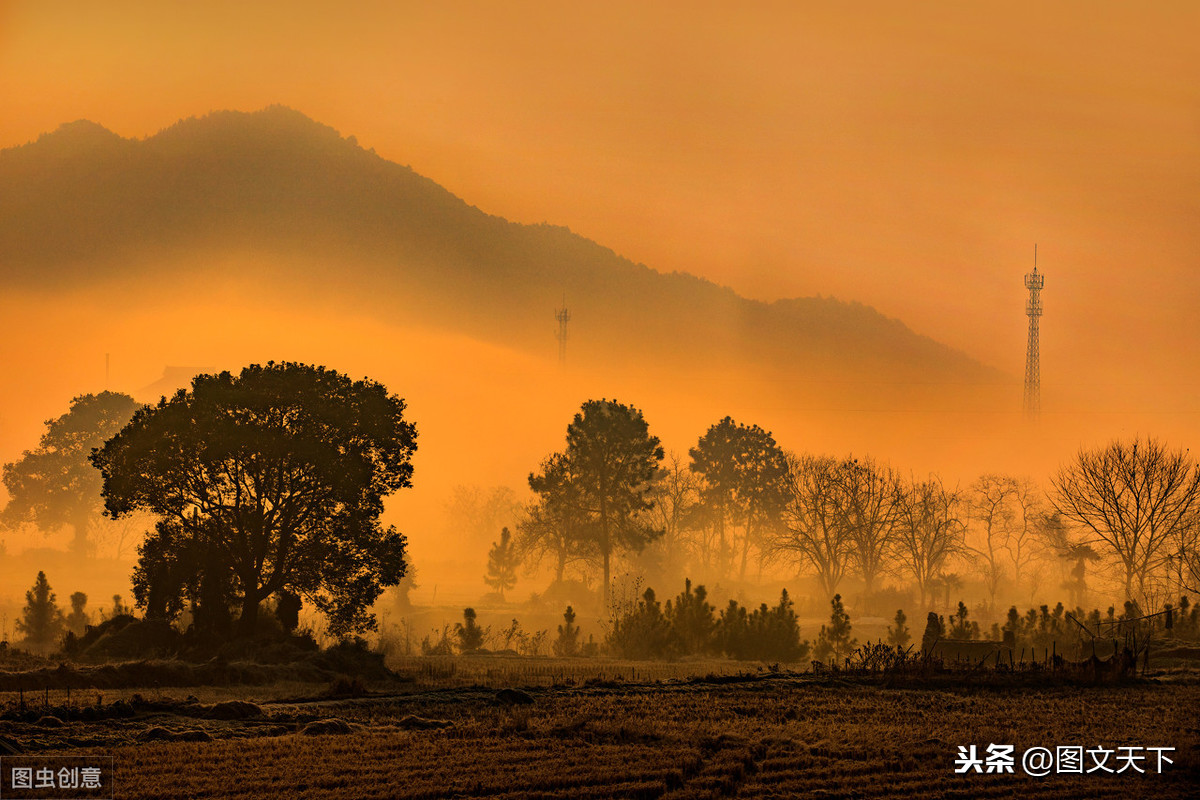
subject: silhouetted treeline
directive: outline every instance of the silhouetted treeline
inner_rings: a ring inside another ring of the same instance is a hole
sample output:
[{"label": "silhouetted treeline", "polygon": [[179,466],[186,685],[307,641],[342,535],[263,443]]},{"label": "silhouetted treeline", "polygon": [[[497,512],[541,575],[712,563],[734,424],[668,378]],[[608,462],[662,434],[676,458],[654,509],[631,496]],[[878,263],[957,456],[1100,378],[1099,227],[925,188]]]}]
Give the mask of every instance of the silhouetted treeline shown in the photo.
[{"label": "silhouetted treeline", "polygon": [[[581,421],[597,410],[636,416],[642,441],[656,443],[637,409],[608,401],[589,401],[568,429],[568,448],[547,458],[528,481],[536,496],[519,525],[518,551],[529,565],[551,563],[558,585],[570,570],[601,575],[607,588],[613,558],[622,558],[630,570],[660,584],[692,573],[723,584],[760,577],[769,569],[814,577],[824,596],[836,595],[847,578],[857,581],[867,604],[872,604],[885,579],[913,587],[918,608],[949,599],[971,579],[977,581],[994,608],[1002,595],[1035,594],[1040,588],[1063,589],[1075,606],[1087,603],[1095,574],[1116,571],[1128,598],[1152,604],[1200,585],[1200,470],[1188,454],[1151,439],[1114,443],[1081,454],[1063,466],[1047,494],[1028,478],[986,473],[965,489],[948,485],[937,476],[913,477],[868,457],[838,458],[786,452],[764,429],[725,418],[711,426],[689,451],[689,462],[656,454],[657,469],[644,457],[639,475],[620,475],[579,451]],[[1047,575],[1058,574],[1057,586],[1046,586]]]}]

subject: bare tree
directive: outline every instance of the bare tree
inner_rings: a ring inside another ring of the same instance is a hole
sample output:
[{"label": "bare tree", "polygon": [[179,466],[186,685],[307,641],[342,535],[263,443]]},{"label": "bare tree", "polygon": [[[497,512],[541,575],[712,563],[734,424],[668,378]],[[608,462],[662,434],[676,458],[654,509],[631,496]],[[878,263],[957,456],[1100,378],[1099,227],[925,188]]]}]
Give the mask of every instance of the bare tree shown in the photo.
[{"label": "bare tree", "polygon": [[1048,553],[1054,556],[1060,569],[1062,580],[1061,587],[1067,591],[1069,602],[1076,607],[1084,607],[1087,601],[1087,563],[1101,560],[1099,554],[1079,533],[1068,526],[1059,512],[1055,511],[1050,513],[1042,513],[1037,516],[1038,537]]},{"label": "bare tree", "polygon": [[1182,527],[1173,553],[1168,556],[1172,575],[1179,590],[1194,594],[1200,594],[1200,510],[1198,510],[1192,522]]},{"label": "bare tree", "polygon": [[979,477],[970,487],[967,500],[969,527],[975,531],[974,544],[966,544],[966,549],[977,558],[976,569],[982,576],[989,593],[991,607],[995,606],[997,591],[1006,571],[1004,563],[1015,525],[1016,513],[1014,503],[1017,492],[1017,482],[1013,477],[993,474],[986,474]]},{"label": "bare tree", "polygon": [[964,526],[958,516],[960,500],[957,492],[948,490],[937,476],[932,476],[927,481],[914,481],[905,487],[899,506],[899,523],[897,527],[897,557],[902,566],[909,572],[917,585],[922,607],[930,595],[930,590],[940,578],[949,559],[962,551]]},{"label": "bare tree", "polygon": [[872,594],[877,579],[885,567],[894,539],[899,516],[900,479],[891,468],[866,458],[860,460],[851,458],[840,464],[834,472],[836,505],[835,511],[844,530],[850,560],[864,581],[866,595]]},{"label": "bare tree", "polygon": [[788,469],[784,479],[786,502],[782,516],[782,525],[772,538],[769,547],[773,557],[803,569],[808,565],[814,569],[826,595],[833,596],[846,571],[849,540],[838,507],[838,462],[830,457],[799,456],[787,455]]},{"label": "bare tree", "polygon": [[693,544],[688,535],[693,532],[698,521],[699,483],[696,477],[677,454],[671,452],[667,465],[662,470],[662,479],[657,486],[653,500],[654,507],[651,514],[656,526],[664,531],[664,535],[651,546],[661,547],[667,564],[679,566],[690,555],[689,551]]},{"label": "bare tree", "polygon": [[1115,441],[1097,450],[1081,450],[1076,459],[1061,469],[1052,482],[1056,491],[1055,507],[1067,519],[1089,530],[1097,543],[1101,543],[1113,553],[1122,568],[1127,599],[1145,599],[1150,576],[1167,565],[1194,525],[1200,501],[1200,473],[1187,451],[1168,449],[1155,438],[1129,442]]},{"label": "bare tree", "polygon": [[455,485],[444,505],[445,534],[470,548],[486,547],[501,527],[514,527],[522,512],[522,505],[515,491],[508,486],[484,487],[476,485]]},{"label": "bare tree", "polygon": [[1031,478],[1017,478],[1015,484],[1014,503],[1015,517],[1006,544],[1013,567],[1014,583],[1020,584],[1030,566],[1046,555],[1047,548],[1056,555],[1057,534],[1053,532],[1061,523],[1061,517],[1047,503],[1045,494]]}]

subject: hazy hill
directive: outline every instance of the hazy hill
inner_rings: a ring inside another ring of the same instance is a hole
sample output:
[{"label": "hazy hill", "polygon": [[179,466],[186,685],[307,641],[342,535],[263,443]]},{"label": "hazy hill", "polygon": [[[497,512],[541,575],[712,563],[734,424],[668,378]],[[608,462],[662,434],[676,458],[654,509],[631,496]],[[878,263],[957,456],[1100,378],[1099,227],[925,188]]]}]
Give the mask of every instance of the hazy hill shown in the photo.
[{"label": "hazy hill", "polygon": [[126,140],[89,121],[71,122],[27,145],[0,151],[0,261],[6,286],[50,289],[92,281],[133,280],[159,287],[205,254],[244,253],[284,267],[270,277],[323,296],[337,296],[385,319],[421,319],[499,343],[550,355],[555,351],[553,311],[565,295],[573,313],[572,355],[610,364],[628,359],[714,365],[730,358],[769,372],[845,378],[865,375],[903,381],[988,382],[1003,376],[863,305],[816,297],[767,303],[744,299],[729,289],[684,273],[662,274],[557,226],[516,224],[480,211],[407,167],[387,161],[295,111],[274,106],[258,113],[222,112],[183,121],[143,141]]}]

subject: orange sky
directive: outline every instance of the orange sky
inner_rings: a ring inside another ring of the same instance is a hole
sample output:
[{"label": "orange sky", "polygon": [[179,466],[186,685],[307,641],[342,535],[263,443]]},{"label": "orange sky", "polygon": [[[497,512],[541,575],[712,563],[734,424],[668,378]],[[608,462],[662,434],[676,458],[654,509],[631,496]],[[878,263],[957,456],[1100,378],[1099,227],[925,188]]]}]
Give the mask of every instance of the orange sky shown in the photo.
[{"label": "orange sky", "polygon": [[[1101,2],[891,3],[719,2],[578,4],[545,2],[175,3],[123,0],[102,3],[0,0],[0,148],[23,143],[68,121],[86,117],[130,138],[151,135],[182,117],[285,103],[442,184],[473,205],[516,221],[558,223],[661,271],[691,271],[760,298],[823,294],[866,303],[1019,378],[1025,349],[1024,288],[1035,241],[1046,280],[1042,349],[1045,420],[1037,447],[979,416],[974,437],[948,433],[941,417],[911,409],[834,410],[828,425],[786,405],[753,408],[788,448],[873,453],[916,472],[940,471],[959,481],[986,467],[1031,472],[1041,479],[1080,443],[1154,432],[1183,447],[1197,442],[1200,272],[1200,4]],[[422,476],[518,486],[540,456],[556,446],[579,399],[616,393],[642,405],[669,447],[683,453],[708,422],[740,409],[736,402],[668,387],[645,392],[620,376],[579,376],[566,388],[546,363],[442,334],[403,332],[448,362],[489,358],[488,385],[463,383],[430,363],[361,357],[360,342],[386,338],[371,322],[329,318],[295,337],[278,307],[255,341],[215,341],[183,329],[159,335],[184,309],[146,306],[121,316],[119,298],[66,296],[57,308],[8,295],[0,303],[6,326],[0,394],[0,462],[35,444],[42,419],[62,413],[71,395],[98,388],[102,351],[115,350],[114,388],[137,390],[167,364],[236,369],[248,359],[308,358],[379,378],[405,395],[423,433]],[[519,398],[494,406],[488,388],[513,385],[536,393],[546,409],[521,423],[519,440],[456,462],[470,436],[503,429]],[[242,297],[226,306],[232,320],[258,319]],[[432,538],[437,499],[427,495],[422,525]],[[196,303],[221,302],[220,290]]]},{"label": "orange sky", "polygon": [[1037,240],[1047,281],[1042,357],[1047,410],[1110,414],[1120,410],[1163,411],[1196,422],[1197,379],[1200,218],[1200,6],[1187,1],[1140,8],[1120,2],[921,4],[861,3],[843,12],[826,3],[610,3],[588,10],[557,3],[165,3],[119,0],[112,2],[0,2],[0,146],[22,143],[65,121],[87,117],[129,137],[149,135],[181,118],[215,109],[287,104],[442,183],[474,205],[518,221],[560,223],[657,269],[694,271],[755,297],[826,294],[865,302],[1018,377],[1023,367],[1025,332],[1022,279]]}]

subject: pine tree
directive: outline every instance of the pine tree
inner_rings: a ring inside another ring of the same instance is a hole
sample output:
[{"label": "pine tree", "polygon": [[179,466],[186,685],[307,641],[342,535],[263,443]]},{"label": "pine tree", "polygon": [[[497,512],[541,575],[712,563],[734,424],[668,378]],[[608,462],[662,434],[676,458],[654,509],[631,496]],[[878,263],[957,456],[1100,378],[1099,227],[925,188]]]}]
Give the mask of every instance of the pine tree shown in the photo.
[{"label": "pine tree", "polygon": [[576,615],[571,606],[567,606],[563,616],[564,624],[557,627],[558,635],[553,645],[555,655],[561,657],[573,657],[579,654],[579,642],[580,630],[575,624]]},{"label": "pine tree", "polygon": [[23,611],[23,617],[16,622],[17,629],[24,634],[27,646],[40,651],[48,650],[57,642],[64,632],[64,622],[63,615],[56,603],[56,595],[51,589],[44,572],[39,571],[34,585],[26,594],[26,605]]},{"label": "pine tree", "polygon": [[727,607],[721,612],[716,629],[716,640],[721,651],[731,658],[738,660],[746,660],[752,658],[750,654],[752,645],[749,622],[749,615],[746,608],[739,605],[737,601],[731,599]]},{"label": "pine tree", "polygon": [[945,621],[935,612],[930,611],[927,617],[927,624],[922,639],[922,651],[928,654],[939,639],[945,638]]},{"label": "pine tree", "polygon": [[667,605],[667,616],[671,623],[674,641],[678,652],[683,655],[706,653],[713,648],[713,634],[716,624],[713,607],[707,602],[707,593],[704,586],[699,586],[693,591],[690,579],[685,579],[685,590]]},{"label": "pine tree", "polygon": [[609,646],[618,657],[638,660],[664,658],[670,654],[672,633],[671,626],[652,588],[647,588],[635,609],[624,617],[617,619],[609,636]]},{"label": "pine tree", "polygon": [[836,594],[831,602],[831,621],[829,626],[823,626],[819,632],[815,655],[818,660],[825,661],[831,658],[840,661],[850,655],[857,648],[857,640],[850,637],[852,627],[849,616],[845,611],[840,594]]},{"label": "pine tree", "polygon": [[980,632],[978,624],[968,620],[969,613],[967,608],[963,602],[959,601],[957,611],[951,618],[950,638],[971,640],[979,638]]},{"label": "pine tree", "polygon": [[716,627],[715,637],[718,648],[731,658],[739,660],[755,660],[771,662],[794,663],[808,659],[810,644],[800,639],[800,630],[792,602],[784,588],[778,605],[769,608],[765,602],[751,613],[732,599],[722,612]]},{"label": "pine tree", "polygon": [[797,617],[786,589],[782,589],[779,604],[769,609],[766,604],[762,604],[759,610],[750,615],[749,622],[752,634],[758,641],[757,657],[762,660],[790,663],[804,660],[808,655],[809,643],[801,641]]},{"label": "pine tree", "polygon": [[519,558],[508,528],[504,527],[501,531],[500,541],[493,543],[488,555],[488,572],[484,579],[487,584],[497,591],[503,601],[506,591],[511,589],[515,586],[517,569],[519,565]]},{"label": "pine tree", "polygon": [[888,642],[893,646],[901,648],[906,647],[911,640],[911,631],[906,625],[907,618],[902,609],[899,609],[896,613],[894,620],[895,625],[888,628]]}]

